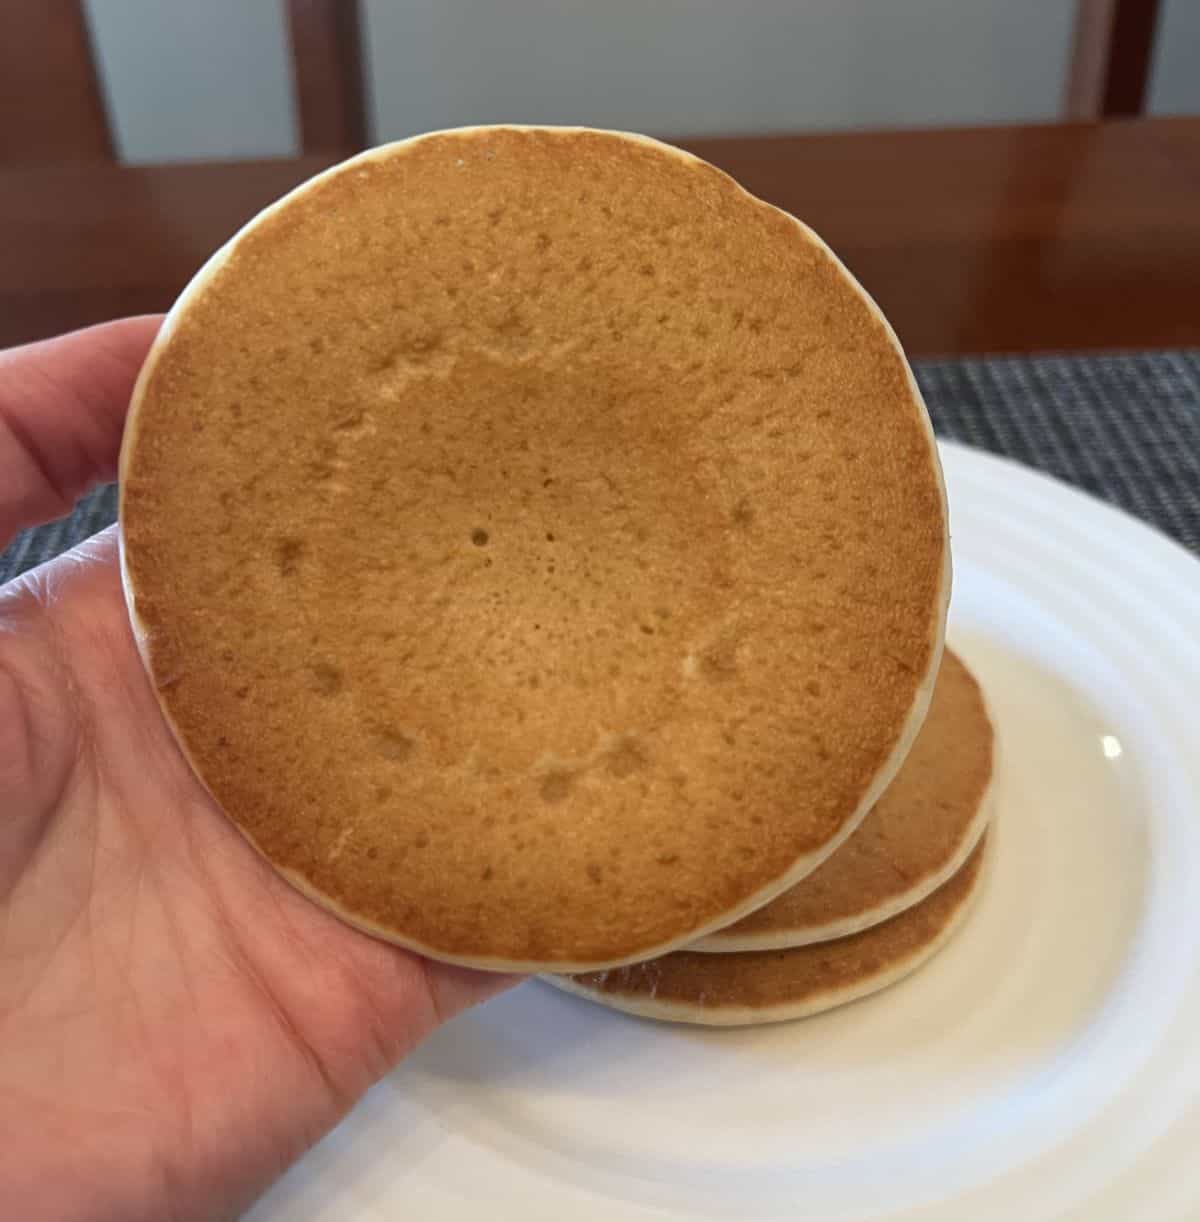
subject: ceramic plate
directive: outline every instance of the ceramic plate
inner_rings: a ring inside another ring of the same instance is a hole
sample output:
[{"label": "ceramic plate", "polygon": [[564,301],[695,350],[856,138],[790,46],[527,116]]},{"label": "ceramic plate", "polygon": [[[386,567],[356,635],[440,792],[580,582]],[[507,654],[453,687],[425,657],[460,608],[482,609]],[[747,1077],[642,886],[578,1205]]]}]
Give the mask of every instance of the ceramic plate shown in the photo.
[{"label": "ceramic plate", "polygon": [[533,982],[446,1027],[378,1088],[253,1210],[254,1222],[520,1219],[524,1222],[692,1219],[901,1219],[928,1222],[1200,1218],[1200,680],[1200,562],[1135,520],[1025,468],[955,446],[944,446],[956,568],[950,639],[985,683],[1001,741],[995,857],[978,904],[960,935],[928,966],[885,992],[814,1019],[758,1029],[710,1030],[657,1024],[613,1013]]}]

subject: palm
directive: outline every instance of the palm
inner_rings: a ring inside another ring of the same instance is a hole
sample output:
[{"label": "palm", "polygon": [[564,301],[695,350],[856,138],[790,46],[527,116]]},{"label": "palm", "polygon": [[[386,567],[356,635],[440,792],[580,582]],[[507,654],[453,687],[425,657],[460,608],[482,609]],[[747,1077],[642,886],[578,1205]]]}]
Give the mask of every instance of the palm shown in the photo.
[{"label": "palm", "polygon": [[494,979],[437,965],[365,937],[336,921],[284,884],[242,840],[189,771],[159,713],[130,635],[120,587],[114,532],[108,532],[0,594],[0,1102],[0,1116],[20,1117],[0,1151],[0,1193],[25,1217],[211,1217],[234,1213],[334,1122],[366,1088],[443,1018],[500,986]]}]

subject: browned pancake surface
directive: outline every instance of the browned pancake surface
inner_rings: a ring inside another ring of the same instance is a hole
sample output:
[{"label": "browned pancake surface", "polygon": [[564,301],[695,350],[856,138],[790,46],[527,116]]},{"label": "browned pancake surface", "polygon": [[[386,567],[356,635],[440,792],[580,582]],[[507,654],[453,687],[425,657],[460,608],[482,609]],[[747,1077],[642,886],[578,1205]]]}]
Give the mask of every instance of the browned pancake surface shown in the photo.
[{"label": "browned pancake surface", "polygon": [[688,937],[779,880],[842,830],[892,753],[938,652],[946,542],[941,490],[926,425],[903,362],[879,318],[827,253],[794,223],[704,164],[606,133],[483,129],[428,138],[345,168],[259,221],[179,314],[146,379],[123,457],[122,517],[127,574],[158,694],[193,763],[225,810],[273,862],[354,920],[434,954],[491,963],[614,963]]},{"label": "browned pancake surface", "polygon": [[764,907],[710,936],[708,945],[717,950],[723,937],[802,935],[807,931],[854,919],[897,902],[963,857],[965,839],[976,834],[993,767],[993,731],[978,682],[959,658],[946,649],[928,713],[912,749],[892,783],[850,838],[818,869]]},{"label": "browned pancake surface", "polygon": [[839,940],[774,951],[757,951],[716,955],[684,951],[606,971],[578,974],[568,980],[602,999],[646,1000],[665,1006],[671,1004],[702,1009],[795,1007],[856,993],[866,981],[894,978],[895,971],[933,945],[961,912],[975,887],[985,857],[987,834],[955,875],[925,900],[885,922]]}]

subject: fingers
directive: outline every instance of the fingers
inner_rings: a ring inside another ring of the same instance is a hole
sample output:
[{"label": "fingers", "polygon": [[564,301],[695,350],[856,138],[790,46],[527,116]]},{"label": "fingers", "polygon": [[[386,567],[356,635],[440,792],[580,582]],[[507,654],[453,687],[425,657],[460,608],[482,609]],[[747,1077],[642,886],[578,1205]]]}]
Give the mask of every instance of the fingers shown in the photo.
[{"label": "fingers", "polygon": [[80,751],[80,724],[52,626],[33,617],[11,614],[12,602],[6,593],[0,597],[0,911],[27,869],[51,823],[51,817],[68,784]]},{"label": "fingers", "polygon": [[69,512],[78,498],[96,483],[114,478],[124,420],[133,385],[162,318],[143,316],[87,328],[68,335],[0,352],[0,550],[24,527],[48,521]]},{"label": "fingers", "polygon": [[425,964],[426,979],[438,1021],[444,1023],[463,1011],[509,989],[524,980],[523,976],[481,971],[427,960]]}]

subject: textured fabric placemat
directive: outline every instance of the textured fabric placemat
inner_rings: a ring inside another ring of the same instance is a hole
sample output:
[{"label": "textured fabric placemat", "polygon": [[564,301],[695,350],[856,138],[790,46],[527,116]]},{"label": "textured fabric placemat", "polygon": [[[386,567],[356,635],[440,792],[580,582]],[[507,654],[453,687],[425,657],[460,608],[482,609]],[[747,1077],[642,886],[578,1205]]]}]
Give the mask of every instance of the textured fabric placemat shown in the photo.
[{"label": "textured fabric placemat", "polygon": [[984,358],[918,363],[915,370],[939,434],[1016,460],[1046,472],[1114,504],[1200,553],[1200,351],[1060,357]]},{"label": "textured fabric placemat", "polygon": [[[1054,357],[1003,357],[916,362],[916,372],[939,435],[1013,458],[1058,477],[1124,509],[1200,553],[1200,351]],[[0,558],[0,583],[53,556],[115,521],[116,489],[110,485],[84,498],[68,518],[22,533]]]}]

